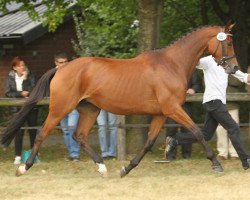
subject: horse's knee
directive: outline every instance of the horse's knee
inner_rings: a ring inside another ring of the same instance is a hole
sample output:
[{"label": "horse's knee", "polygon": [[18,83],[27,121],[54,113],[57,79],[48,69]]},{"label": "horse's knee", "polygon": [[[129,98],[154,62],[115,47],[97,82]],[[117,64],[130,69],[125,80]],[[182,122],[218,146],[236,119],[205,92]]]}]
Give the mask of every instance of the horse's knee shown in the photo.
[{"label": "horse's knee", "polygon": [[72,137],[78,144],[82,144],[86,143],[86,139],[84,139],[84,138],[81,134],[77,134],[76,131],[72,136]]},{"label": "horse's knee", "polygon": [[154,144],[156,139],[153,140],[149,139],[145,145],[144,149],[145,149],[146,152],[151,150],[151,149]]},{"label": "horse's knee", "polygon": [[38,133],[35,139],[35,143],[39,144],[43,142],[45,140],[45,136],[43,135],[39,132],[39,135]]},{"label": "horse's knee", "polygon": [[193,132],[198,141],[202,142],[200,141],[204,140],[204,136],[200,130],[196,130]]}]

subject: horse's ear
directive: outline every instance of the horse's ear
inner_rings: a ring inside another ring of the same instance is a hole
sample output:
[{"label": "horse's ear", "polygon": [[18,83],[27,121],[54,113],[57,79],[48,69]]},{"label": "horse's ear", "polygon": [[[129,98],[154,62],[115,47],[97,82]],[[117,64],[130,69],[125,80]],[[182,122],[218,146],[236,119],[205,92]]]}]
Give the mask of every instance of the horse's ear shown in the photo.
[{"label": "horse's ear", "polygon": [[232,28],[235,26],[235,22],[234,24],[232,20],[229,20],[227,24],[225,26],[225,32],[231,32]]}]

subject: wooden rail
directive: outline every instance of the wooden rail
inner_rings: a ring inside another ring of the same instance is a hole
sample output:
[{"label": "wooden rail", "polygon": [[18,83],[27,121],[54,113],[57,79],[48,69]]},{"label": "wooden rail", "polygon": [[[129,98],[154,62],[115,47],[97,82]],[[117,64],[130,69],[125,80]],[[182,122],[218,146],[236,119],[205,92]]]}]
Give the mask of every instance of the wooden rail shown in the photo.
[{"label": "wooden rail", "polygon": [[[0,106],[20,106],[24,104],[26,100],[25,98],[0,98]],[[250,93],[227,93],[227,100],[228,102],[237,101],[235,102],[244,101],[250,101]],[[188,95],[186,99],[187,102],[201,102],[203,97],[203,93],[197,93],[193,95]],[[46,98],[38,102],[38,105],[48,105],[49,103],[49,98]]]},{"label": "wooden rail", "polygon": [[[118,135],[117,154],[117,158],[120,160],[125,160],[126,158],[126,132],[125,127],[126,129],[125,122],[125,116],[118,116]],[[238,102],[249,101],[250,103],[250,93],[227,93],[227,101],[230,102]],[[0,98],[0,106],[20,106],[24,104],[26,100],[27,99],[21,98],[16,99],[14,98]],[[201,102],[203,98],[203,93],[197,93],[194,95],[189,95],[186,97],[186,101],[189,102]],[[46,98],[38,102],[38,105],[49,105],[49,98]]]},{"label": "wooden rail", "polygon": [[[28,99],[24,98],[0,98],[0,106],[22,106],[25,102]],[[39,101],[37,105],[49,105],[49,98],[44,98],[43,100]]]}]

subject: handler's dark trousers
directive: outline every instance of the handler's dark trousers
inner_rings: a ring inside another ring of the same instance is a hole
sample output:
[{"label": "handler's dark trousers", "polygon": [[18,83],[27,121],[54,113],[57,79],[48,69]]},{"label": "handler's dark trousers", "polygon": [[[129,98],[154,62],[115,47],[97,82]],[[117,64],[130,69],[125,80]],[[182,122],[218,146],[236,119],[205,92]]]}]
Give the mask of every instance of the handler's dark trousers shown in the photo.
[{"label": "handler's dark trousers", "polygon": [[[228,133],[228,135],[241,161],[244,161],[249,158],[248,152],[246,150],[241,140],[240,139],[240,130],[238,125],[231,116],[228,111],[226,105],[221,102],[221,100],[213,100],[204,104],[204,108],[206,109],[206,113],[203,131],[204,139],[207,141],[211,140],[215,132],[218,125],[219,123]],[[194,137],[195,136],[190,137],[191,134],[186,134],[185,139],[184,137],[180,137],[176,138],[178,140],[178,144],[184,144],[191,141],[192,140],[194,142],[198,140]]]}]

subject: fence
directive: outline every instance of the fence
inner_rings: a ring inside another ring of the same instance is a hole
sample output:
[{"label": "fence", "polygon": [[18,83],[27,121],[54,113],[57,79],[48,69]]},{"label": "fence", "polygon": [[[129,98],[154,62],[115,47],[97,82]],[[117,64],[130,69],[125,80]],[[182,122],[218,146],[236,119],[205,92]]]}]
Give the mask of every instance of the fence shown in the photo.
[{"label": "fence", "polygon": [[[150,125],[148,124],[125,124],[125,116],[118,116],[118,133],[117,138],[118,136],[117,145],[117,158],[120,160],[125,160],[126,158],[126,133],[125,128],[130,127],[147,127]],[[227,96],[227,101],[230,102],[242,102],[246,101],[250,102],[250,93],[228,93]],[[11,98],[0,98],[0,106],[20,106],[24,104],[25,100],[24,98],[17,99]],[[203,93],[198,93],[194,95],[189,95],[186,97],[186,101],[189,102],[202,102]],[[49,103],[49,98],[46,98],[39,102],[38,101],[38,105],[48,105]],[[245,124],[241,124],[241,125],[250,127],[250,111],[249,113],[249,123]]]}]

